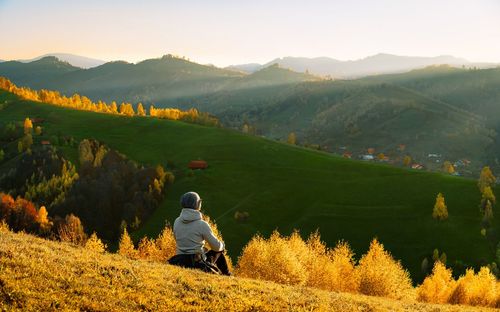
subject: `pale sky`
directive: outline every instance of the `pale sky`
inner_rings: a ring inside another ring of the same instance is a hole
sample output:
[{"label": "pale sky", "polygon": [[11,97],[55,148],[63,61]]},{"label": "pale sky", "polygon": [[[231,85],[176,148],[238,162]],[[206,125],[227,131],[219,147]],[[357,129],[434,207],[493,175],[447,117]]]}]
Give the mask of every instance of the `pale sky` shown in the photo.
[{"label": "pale sky", "polygon": [[252,62],[265,63],[277,57],[290,56],[316,57],[326,56],[342,60],[356,59],[379,53],[420,56],[452,55],[474,61],[500,62],[500,0],[420,0],[416,1],[394,0],[322,0],[297,1],[293,0],[183,0],[179,1],[161,0],[89,0],[85,1],[65,0],[0,0],[0,59],[27,59],[49,53],[71,53],[106,60],[125,60],[133,62],[170,53],[187,57],[199,63],[210,63],[220,66]]}]

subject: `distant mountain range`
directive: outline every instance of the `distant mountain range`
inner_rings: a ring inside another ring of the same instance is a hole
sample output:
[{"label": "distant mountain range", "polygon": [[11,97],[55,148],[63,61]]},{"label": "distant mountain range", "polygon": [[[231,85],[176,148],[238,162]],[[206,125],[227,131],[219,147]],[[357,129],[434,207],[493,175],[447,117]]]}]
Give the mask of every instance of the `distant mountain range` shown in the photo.
[{"label": "distant mountain range", "polygon": [[0,76],[7,77],[17,84],[37,89],[43,88],[57,90],[67,95],[78,93],[85,95],[95,100],[101,99],[107,101],[115,100],[136,103],[140,101],[144,103],[158,103],[165,105],[176,105],[188,99],[197,98],[219,91],[258,88],[269,86],[289,85],[301,82],[321,79],[314,76],[285,69],[275,66],[270,66],[252,74],[248,74],[195,63],[169,55],[160,58],[146,60],[135,64],[122,61],[110,62],[88,69],[79,68],[52,56],[26,63],[11,61],[0,63]]},{"label": "distant mountain range", "polygon": [[299,72],[308,72],[312,74],[323,76],[330,76],[334,78],[358,78],[364,76],[391,73],[405,72],[410,70],[422,68],[432,65],[440,65],[445,64],[458,67],[476,67],[481,68],[494,67],[496,64],[488,63],[474,63],[462,58],[446,55],[434,57],[424,57],[402,56],[387,54],[378,54],[361,59],[350,61],[342,61],[327,57],[308,58],[302,57],[285,57],[275,59],[265,64],[252,64],[234,65],[227,67],[230,69],[251,73],[266,67],[272,64],[278,64],[283,67]]},{"label": "distant mountain range", "polygon": [[46,57],[51,56],[55,57],[60,60],[68,63],[73,66],[86,69],[99,66],[107,62],[97,59],[72,54],[64,53],[49,53],[32,59],[18,60],[18,61],[23,63],[27,63],[39,60]]}]

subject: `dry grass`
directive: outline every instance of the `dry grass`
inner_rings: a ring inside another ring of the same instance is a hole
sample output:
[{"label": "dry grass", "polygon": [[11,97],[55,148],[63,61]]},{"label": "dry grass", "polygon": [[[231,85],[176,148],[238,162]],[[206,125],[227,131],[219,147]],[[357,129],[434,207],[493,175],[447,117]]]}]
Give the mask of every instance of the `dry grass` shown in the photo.
[{"label": "dry grass", "polygon": [[[10,311],[44,311],[67,310],[102,311],[302,311],[461,311],[462,306],[438,305],[406,302],[359,295],[329,292],[305,287],[287,286],[269,282],[240,278],[231,278],[212,275],[197,271],[180,268],[152,261],[132,260],[118,254],[100,253],[66,243],[48,241],[25,234],[14,234],[2,228],[0,235],[0,309]],[[471,307],[465,307],[469,311],[480,311]]]}]

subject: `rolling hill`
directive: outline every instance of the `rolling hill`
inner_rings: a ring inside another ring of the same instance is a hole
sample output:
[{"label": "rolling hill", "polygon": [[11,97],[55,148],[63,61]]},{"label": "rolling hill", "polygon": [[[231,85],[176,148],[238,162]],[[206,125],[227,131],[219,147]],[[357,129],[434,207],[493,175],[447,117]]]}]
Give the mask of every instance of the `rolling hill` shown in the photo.
[{"label": "rolling hill", "polygon": [[[324,80],[310,74],[296,72],[275,64],[250,74],[202,65],[168,55],[160,59],[147,60],[140,63],[111,62],[88,70],[67,68],[68,64],[53,58],[38,60],[52,69],[31,74],[36,63],[25,64],[8,62],[0,64],[0,74],[4,73],[16,83],[38,88],[56,89],[68,95],[77,92],[95,100],[141,102],[161,107],[197,108],[215,115],[228,127],[240,129],[247,123],[256,134],[284,141],[290,132],[296,132],[299,144],[319,146],[324,150],[340,154],[348,151],[358,157],[371,147],[388,155],[391,161],[400,163],[403,156],[397,148],[401,143],[407,147],[406,153],[430,170],[440,170],[443,161],[471,161],[471,167],[460,168],[459,174],[475,176],[482,166],[489,165],[498,170],[500,166],[496,159],[500,149],[496,136],[500,129],[500,112],[498,107],[500,78],[499,69],[469,70],[447,66],[434,66],[399,74],[373,76],[355,80]],[[393,60],[392,55],[378,55],[365,61],[371,64],[383,64],[385,59]],[[440,159],[428,159],[429,154],[443,155]],[[396,63],[404,64],[406,59],[402,59]],[[423,65],[428,59],[419,59]]]},{"label": "rolling hill", "polygon": [[[430,256],[435,248],[447,253],[450,265],[459,260],[472,265],[493,261],[494,256],[488,241],[480,234],[480,215],[477,208],[480,198],[475,181],[438,174],[405,170],[383,165],[358,162],[225,129],[207,127],[152,118],[131,118],[73,110],[28,101],[18,100],[2,90],[0,94],[0,103],[11,97],[0,115],[0,126],[12,121],[22,121],[27,117],[44,119],[44,135],[49,136],[58,133],[75,137],[77,141],[87,138],[97,139],[140,163],[153,165],[161,164],[174,171],[177,180],[167,193],[167,199],[134,236],[155,235],[162,229],[166,220],[172,222],[179,212],[178,197],[188,190],[197,190],[204,199],[204,209],[216,221],[224,236],[231,255],[235,258],[253,235],[260,233],[266,236],[276,229],[286,234],[298,228],[304,236],[318,229],[324,240],[331,246],[341,239],[347,240],[358,255],[364,253],[372,237],[378,237],[397,259],[401,259],[416,281],[421,279],[420,265],[423,258]],[[450,217],[446,222],[438,222],[430,217],[437,192],[442,192],[446,199]],[[187,171],[187,163],[194,159],[205,159],[209,165],[208,170],[192,172]],[[248,221],[241,223],[233,218],[236,211],[247,211],[250,215]],[[77,162],[75,148],[60,147],[73,162]]]},{"label": "rolling hill", "polygon": [[48,241],[28,235],[1,232],[0,240],[0,309],[7,311],[39,311],[62,310],[103,311],[136,311],[140,310],[155,311],[303,311],[389,311],[488,311],[493,309],[446,305],[436,305],[401,301],[343,293],[337,293],[302,287],[286,286],[269,282],[240,278],[231,278],[211,275],[193,270],[184,269],[161,263],[131,260],[117,254],[102,254],[65,243]]}]

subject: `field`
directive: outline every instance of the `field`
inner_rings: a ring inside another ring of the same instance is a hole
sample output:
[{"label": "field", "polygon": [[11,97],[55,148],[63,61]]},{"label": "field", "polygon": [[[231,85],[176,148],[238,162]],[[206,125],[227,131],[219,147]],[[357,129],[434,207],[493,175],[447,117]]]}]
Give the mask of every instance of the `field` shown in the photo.
[{"label": "field", "polygon": [[24,234],[18,234],[2,231],[0,235],[0,310],[5,311],[49,311],[70,310],[93,311],[275,311],[460,311],[486,311],[490,309],[445,305],[434,305],[401,301],[358,295],[322,291],[303,287],[293,287],[249,279],[221,277],[191,270],[183,269],[159,263],[128,259],[116,254],[101,254],[65,243],[52,242]]},{"label": "field", "polygon": [[[23,121],[26,117],[46,119],[42,126],[47,136],[59,133],[75,137],[78,141],[85,138],[95,138],[140,163],[156,165],[161,164],[175,172],[177,181],[168,190],[166,199],[152,217],[133,236],[156,236],[168,220],[171,224],[180,211],[178,200],[181,194],[190,190],[198,191],[203,199],[203,210],[216,221],[226,241],[230,253],[235,260],[242,248],[254,234],[260,233],[267,237],[275,228],[286,235],[296,228],[305,236],[318,229],[327,244],[333,246],[340,239],[348,241],[358,255],[364,253],[373,237],[378,237],[397,259],[401,259],[404,266],[409,269],[415,281],[421,281],[420,265],[423,258],[431,255],[434,248],[446,252],[450,265],[457,259],[473,264],[483,260],[493,262],[493,253],[487,241],[480,233],[479,194],[475,181],[435,173],[419,172],[380,165],[348,160],[318,152],[224,129],[206,127],[179,122],[137,117],[131,118],[72,110],[21,100],[12,100],[0,113],[0,125],[13,121]],[[437,192],[444,193],[449,212],[449,220],[438,223],[430,217]],[[186,163],[195,159],[205,159],[209,165],[209,169],[189,174]],[[237,222],[234,218],[235,211],[246,211],[251,215],[245,223]],[[65,147],[64,152],[76,163],[76,150]],[[0,104],[10,95],[0,90]]]}]

